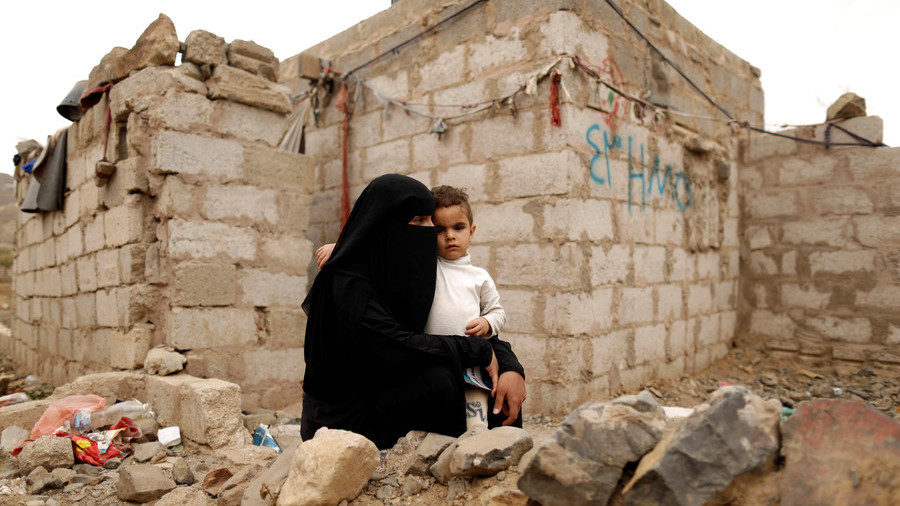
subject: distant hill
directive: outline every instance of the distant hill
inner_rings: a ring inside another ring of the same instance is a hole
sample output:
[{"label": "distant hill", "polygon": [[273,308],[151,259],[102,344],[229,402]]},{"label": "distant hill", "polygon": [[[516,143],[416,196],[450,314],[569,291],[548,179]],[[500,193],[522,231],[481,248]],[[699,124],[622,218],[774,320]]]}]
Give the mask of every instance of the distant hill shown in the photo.
[{"label": "distant hill", "polygon": [[0,173],[0,245],[11,245],[13,241],[16,224],[16,219],[18,208],[15,196],[15,182],[12,175],[4,173]]}]

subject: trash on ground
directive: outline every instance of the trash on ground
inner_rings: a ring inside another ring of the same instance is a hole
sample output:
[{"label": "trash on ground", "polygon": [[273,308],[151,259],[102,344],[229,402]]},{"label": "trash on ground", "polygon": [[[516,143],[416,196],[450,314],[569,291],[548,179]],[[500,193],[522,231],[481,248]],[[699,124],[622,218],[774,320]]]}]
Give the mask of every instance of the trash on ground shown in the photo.
[{"label": "trash on ground", "polygon": [[253,434],[252,444],[258,446],[274,448],[278,454],[282,453],[281,449],[275,441],[269,430],[269,426],[265,424],[260,424]]},{"label": "trash on ground", "polygon": [[178,445],[181,443],[181,438],[180,429],[177,425],[172,427],[160,428],[157,434],[157,438],[160,444],[166,447],[170,447]]}]

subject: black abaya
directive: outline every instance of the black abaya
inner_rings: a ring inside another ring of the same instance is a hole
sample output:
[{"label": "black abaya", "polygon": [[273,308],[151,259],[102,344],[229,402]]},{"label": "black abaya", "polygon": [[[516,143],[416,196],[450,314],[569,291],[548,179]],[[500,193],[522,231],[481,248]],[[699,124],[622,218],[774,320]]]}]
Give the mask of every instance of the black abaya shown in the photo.
[{"label": "black abaya", "polygon": [[434,200],[430,191],[418,181],[400,175],[387,175],[374,179],[360,195],[340,236],[331,257],[317,277],[303,305],[308,314],[305,347],[306,368],[303,388],[302,437],[308,440],[320,426],[350,430],[368,437],[380,448],[389,447],[408,431],[417,429],[457,436],[465,431],[463,368],[489,365],[493,345],[502,370],[522,370],[510,349],[479,337],[430,335],[423,332],[434,293],[436,253],[436,229],[407,224],[415,216],[433,214]]}]

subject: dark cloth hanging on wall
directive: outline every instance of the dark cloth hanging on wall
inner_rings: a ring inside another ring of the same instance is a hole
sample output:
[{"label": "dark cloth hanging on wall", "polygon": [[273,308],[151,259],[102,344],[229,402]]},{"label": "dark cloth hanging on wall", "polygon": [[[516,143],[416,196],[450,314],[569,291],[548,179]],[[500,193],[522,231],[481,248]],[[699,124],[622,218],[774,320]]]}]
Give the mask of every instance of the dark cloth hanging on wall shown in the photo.
[{"label": "dark cloth hanging on wall", "polygon": [[63,209],[66,180],[67,133],[69,129],[63,129],[55,135],[48,138],[47,146],[35,162],[30,178],[28,190],[21,206],[23,212],[33,213],[59,210]]}]

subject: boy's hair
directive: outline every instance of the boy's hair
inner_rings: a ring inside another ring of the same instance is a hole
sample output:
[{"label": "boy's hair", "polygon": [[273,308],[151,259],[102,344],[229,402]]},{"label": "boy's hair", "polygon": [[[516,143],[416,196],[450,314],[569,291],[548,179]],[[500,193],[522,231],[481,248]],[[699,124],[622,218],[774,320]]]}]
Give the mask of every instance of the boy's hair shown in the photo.
[{"label": "boy's hair", "polygon": [[436,202],[436,208],[449,207],[457,205],[461,206],[466,212],[470,224],[473,224],[473,215],[470,205],[468,201],[469,197],[464,188],[458,188],[447,185],[441,185],[432,189]]}]

